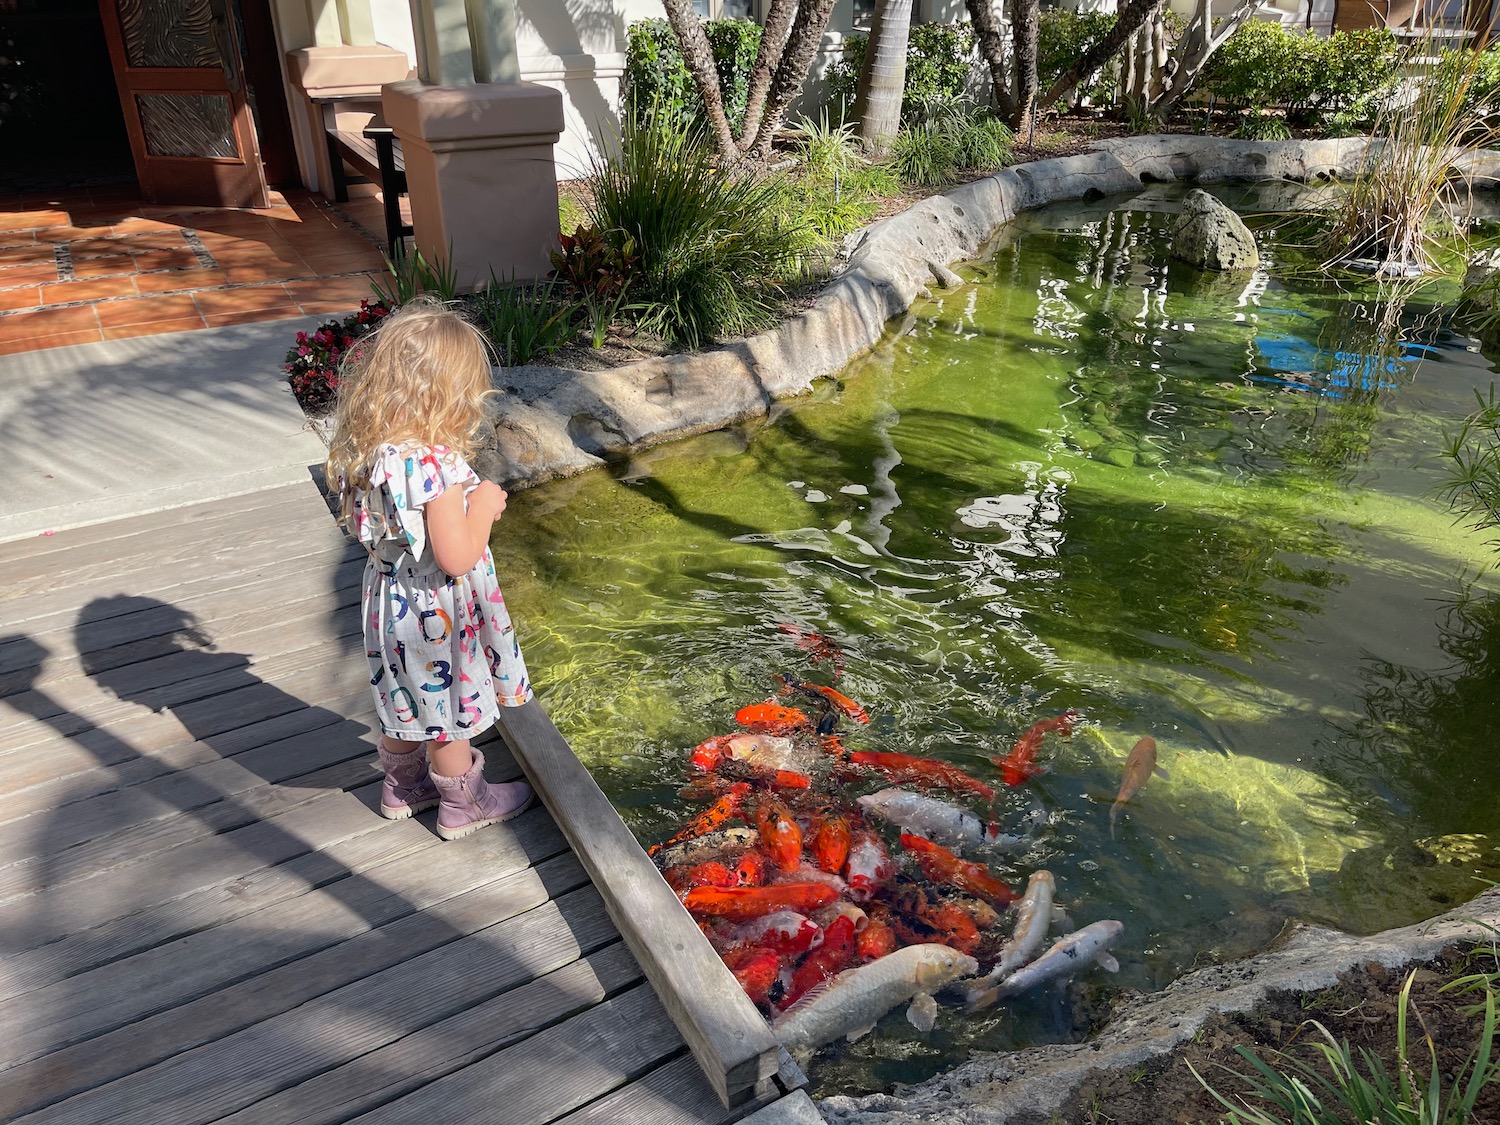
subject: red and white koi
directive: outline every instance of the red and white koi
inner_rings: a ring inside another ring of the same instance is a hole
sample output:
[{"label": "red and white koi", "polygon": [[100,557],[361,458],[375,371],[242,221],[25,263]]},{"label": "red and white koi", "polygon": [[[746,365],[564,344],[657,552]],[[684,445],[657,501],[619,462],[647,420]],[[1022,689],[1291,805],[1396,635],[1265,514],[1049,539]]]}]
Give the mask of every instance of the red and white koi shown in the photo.
[{"label": "red and white koi", "polygon": [[849,889],[849,897],[856,903],[868,902],[879,887],[894,875],[894,865],[884,845],[875,833],[865,830],[854,834],[845,870],[845,876]]}]

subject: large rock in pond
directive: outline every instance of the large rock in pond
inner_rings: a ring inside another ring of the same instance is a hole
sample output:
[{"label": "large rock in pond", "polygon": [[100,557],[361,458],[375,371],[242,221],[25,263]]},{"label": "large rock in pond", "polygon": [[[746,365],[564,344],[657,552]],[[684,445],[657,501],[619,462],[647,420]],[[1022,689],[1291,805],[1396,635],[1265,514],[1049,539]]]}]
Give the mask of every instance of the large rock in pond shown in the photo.
[{"label": "large rock in pond", "polygon": [[1195,189],[1185,197],[1182,213],[1175,228],[1171,251],[1174,256],[1199,268],[1219,271],[1254,268],[1259,265],[1259,255],[1253,235],[1240,217],[1231,209],[1206,191]]}]

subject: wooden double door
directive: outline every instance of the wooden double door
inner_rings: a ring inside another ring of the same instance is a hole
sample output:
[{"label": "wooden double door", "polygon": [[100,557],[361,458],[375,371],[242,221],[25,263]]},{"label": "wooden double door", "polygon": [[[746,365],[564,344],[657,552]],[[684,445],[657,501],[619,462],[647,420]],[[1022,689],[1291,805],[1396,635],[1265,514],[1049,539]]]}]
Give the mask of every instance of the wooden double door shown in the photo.
[{"label": "wooden double door", "polygon": [[154,202],[261,208],[268,204],[266,177],[249,102],[239,20],[232,0],[98,0],[142,196]]}]

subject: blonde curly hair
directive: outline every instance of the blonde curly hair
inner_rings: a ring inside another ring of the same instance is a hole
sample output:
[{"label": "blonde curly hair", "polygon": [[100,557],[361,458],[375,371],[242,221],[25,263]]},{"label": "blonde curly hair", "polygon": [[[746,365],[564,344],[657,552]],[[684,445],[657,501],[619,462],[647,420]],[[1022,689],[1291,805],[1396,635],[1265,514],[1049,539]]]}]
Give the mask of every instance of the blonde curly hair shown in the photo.
[{"label": "blonde curly hair", "polygon": [[466,458],[472,453],[474,435],[484,416],[484,399],[492,394],[490,346],[480,330],[439,300],[418,298],[400,307],[376,331],[349,350],[341,367],[334,431],[324,472],[329,485],[340,489],[344,520],[350,517],[353,490],[369,486],[369,471],[376,452],[383,444],[406,442],[451,448]]}]

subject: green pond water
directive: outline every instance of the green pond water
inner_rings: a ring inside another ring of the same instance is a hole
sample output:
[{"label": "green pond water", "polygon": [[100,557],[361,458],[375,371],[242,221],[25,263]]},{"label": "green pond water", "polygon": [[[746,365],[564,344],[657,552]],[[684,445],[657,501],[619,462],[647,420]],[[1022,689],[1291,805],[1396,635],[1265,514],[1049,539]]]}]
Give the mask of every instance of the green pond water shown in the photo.
[{"label": "green pond water", "polygon": [[[1098,1023],[1112,989],[1157,989],[1195,966],[1261,950],[1295,917],[1366,932],[1440,913],[1500,876],[1500,597],[1492,549],[1433,500],[1436,445],[1494,378],[1488,361],[1438,311],[1456,288],[1432,285],[1392,311],[1371,291],[1335,287],[1279,242],[1274,219],[1257,219],[1271,255],[1255,276],[1211,277],[1168,262],[1165,244],[1176,196],[1167,191],[1030,214],[964,273],[969,285],[918,305],[873,352],[808,398],[776,407],[771,420],[664,447],[615,468],[515,495],[495,541],[503,578],[540,698],[642,841],[660,840],[699,808],[678,797],[695,743],[731,729],[734,710],[767,697],[780,670],[830,682],[776,626],[791,621],[834,637],[848,657],[840,688],[871,711],[871,725],[847,731],[847,745],[946,758],[983,777],[1033,720],[1075,707],[1087,722],[1070,740],[1047,742],[1048,773],[1001,798],[1007,824],[1039,802],[1048,818],[1029,851],[988,858],[1015,886],[1045,865],[1073,922],[1124,921],[1117,977],[1092,969],[1070,993],[1042,990],[977,1018],[948,1007],[925,1038],[894,1012],[876,1033],[813,1064],[814,1092],[861,1091],[927,1077],[976,1051],[1081,1037]],[[1112,842],[1107,819],[1127,751],[1145,733],[1156,737],[1169,779],[1153,779],[1131,803]],[[1239,188],[1225,197],[1252,212],[1258,199]]]}]

